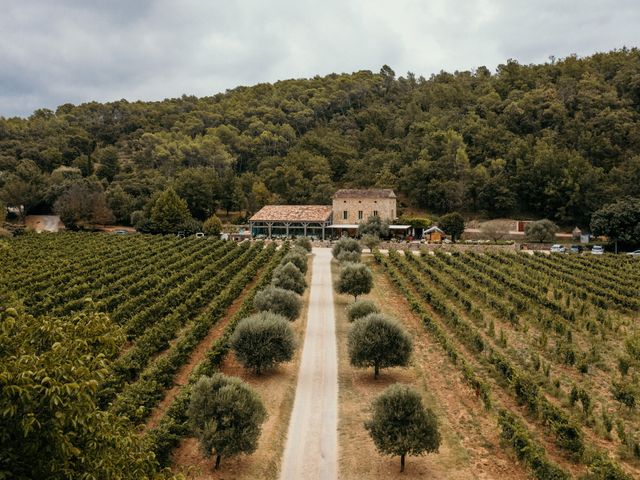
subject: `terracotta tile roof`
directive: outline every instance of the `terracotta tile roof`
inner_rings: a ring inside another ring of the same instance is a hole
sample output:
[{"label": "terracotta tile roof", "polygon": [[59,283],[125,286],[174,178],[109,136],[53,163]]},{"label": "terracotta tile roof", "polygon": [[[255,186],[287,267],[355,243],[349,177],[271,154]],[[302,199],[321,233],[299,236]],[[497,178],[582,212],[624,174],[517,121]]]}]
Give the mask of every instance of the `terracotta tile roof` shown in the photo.
[{"label": "terracotta tile roof", "polygon": [[323,222],[328,220],[332,212],[332,206],[324,205],[269,205],[262,208],[250,218],[250,221],[272,221],[279,222],[283,221],[302,222]]},{"label": "terracotta tile roof", "polygon": [[340,189],[335,192],[333,198],[396,198],[395,193],[390,189]]}]

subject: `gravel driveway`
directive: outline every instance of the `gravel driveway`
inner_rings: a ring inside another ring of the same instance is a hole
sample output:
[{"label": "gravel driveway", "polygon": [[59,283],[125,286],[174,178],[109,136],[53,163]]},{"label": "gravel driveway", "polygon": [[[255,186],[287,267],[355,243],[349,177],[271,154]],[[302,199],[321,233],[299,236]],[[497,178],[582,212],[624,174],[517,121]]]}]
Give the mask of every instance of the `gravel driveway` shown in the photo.
[{"label": "gravel driveway", "polygon": [[331,270],[331,250],[327,248],[313,248],[313,264],[306,332],[293,409],[290,421],[281,472],[281,480],[302,480],[323,479],[332,480],[337,478],[337,358],[333,293]]}]

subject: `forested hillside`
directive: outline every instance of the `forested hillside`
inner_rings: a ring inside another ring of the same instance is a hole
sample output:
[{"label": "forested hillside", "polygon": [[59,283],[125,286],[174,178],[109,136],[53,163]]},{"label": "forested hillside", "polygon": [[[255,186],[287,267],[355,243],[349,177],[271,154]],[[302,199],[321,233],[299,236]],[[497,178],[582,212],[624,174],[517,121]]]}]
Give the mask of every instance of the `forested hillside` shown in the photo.
[{"label": "forested hillside", "polygon": [[155,102],[87,103],[79,106],[61,105],[55,112],[41,109],[27,119],[0,117],[0,198],[9,205],[24,205],[26,212],[81,208],[77,220],[126,223],[149,216],[151,200],[169,185],[186,200],[193,217],[205,219],[214,207],[252,212],[267,202],[326,203],[338,187],[389,187],[400,193],[403,204],[438,213],[454,210],[490,216],[515,214],[548,217],[560,223],[587,225],[592,211],[624,195],[640,196],[640,50],[633,48],[579,58],[573,56],[540,65],[523,65],[511,60],[498,67],[495,73],[482,66],[471,72],[441,73],[425,80],[410,73],[400,78],[386,65],[376,74],[368,71],[237,88],[209,98],[185,97]]}]

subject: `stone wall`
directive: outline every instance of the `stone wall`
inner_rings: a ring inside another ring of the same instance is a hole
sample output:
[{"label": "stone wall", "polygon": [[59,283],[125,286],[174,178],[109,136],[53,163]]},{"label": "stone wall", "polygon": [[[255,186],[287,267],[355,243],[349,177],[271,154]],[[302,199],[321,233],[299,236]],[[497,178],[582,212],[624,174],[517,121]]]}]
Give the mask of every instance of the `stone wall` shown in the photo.
[{"label": "stone wall", "polygon": [[385,242],[378,247],[381,249],[411,250],[430,251],[443,251],[447,252],[460,251],[462,252],[469,251],[481,253],[490,251],[511,252],[515,252],[520,249],[518,244],[503,245],[485,244],[434,244],[412,243],[403,243]]},{"label": "stone wall", "polygon": [[[374,211],[377,211],[382,220],[390,221],[394,220],[397,214],[395,198],[379,198],[375,199],[369,198],[339,198],[333,200],[333,224],[343,225],[346,224],[357,224],[367,220],[372,215]],[[344,219],[344,211],[348,211],[348,218]],[[359,218],[358,212],[362,212],[362,218]]]}]

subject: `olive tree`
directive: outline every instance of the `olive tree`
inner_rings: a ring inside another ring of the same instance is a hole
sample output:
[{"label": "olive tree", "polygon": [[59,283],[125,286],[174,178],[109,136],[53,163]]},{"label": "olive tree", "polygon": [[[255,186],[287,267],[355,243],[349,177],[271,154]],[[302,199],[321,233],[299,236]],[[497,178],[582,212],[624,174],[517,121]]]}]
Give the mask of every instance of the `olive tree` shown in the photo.
[{"label": "olive tree", "polygon": [[351,322],[368,315],[372,313],[379,313],[379,309],[372,301],[366,300],[358,300],[351,304],[347,308],[347,317]]},{"label": "olive tree", "polygon": [[336,257],[340,264],[347,263],[357,263],[361,261],[361,256],[360,252],[356,251],[343,251]]},{"label": "olive tree", "polygon": [[350,238],[342,238],[336,242],[332,249],[333,257],[337,259],[341,252],[346,251],[356,252],[361,253],[361,247],[358,241],[354,239]]},{"label": "olive tree", "polygon": [[289,290],[296,292],[294,293],[302,294],[306,287],[306,282],[302,273],[292,262],[279,265],[274,271],[271,282],[272,286]]},{"label": "olive tree", "polygon": [[341,269],[336,286],[338,293],[353,295],[356,301],[359,295],[370,293],[373,283],[373,279],[371,271],[368,267],[360,263],[345,263]]},{"label": "olive tree", "polygon": [[228,377],[219,372],[210,377],[206,376],[201,377],[193,387],[187,412],[190,425],[199,440],[202,451],[208,457],[215,453],[215,469],[219,469],[221,457],[231,457],[242,453],[246,454],[253,453],[256,449],[261,431],[261,426],[267,418],[267,412],[261,400],[256,392],[238,378]]},{"label": "olive tree", "polygon": [[419,393],[405,385],[393,384],[386,389],[371,403],[372,417],[364,423],[365,428],[369,433],[378,451],[384,455],[400,456],[401,467],[399,471],[404,472],[406,455],[422,455],[426,453],[438,452],[441,441],[436,415],[428,408],[424,407]]},{"label": "olive tree", "polygon": [[270,286],[260,291],[255,295],[253,303],[257,311],[269,311],[276,314],[281,315],[291,320],[295,320],[299,315],[302,304],[300,297],[293,291]]},{"label": "olive tree", "polygon": [[380,239],[377,235],[371,234],[364,234],[361,239],[361,243],[372,251],[380,244]]},{"label": "olive tree", "polygon": [[378,377],[381,368],[396,366],[406,366],[409,362],[412,350],[412,341],[410,336],[398,322],[382,314],[373,313],[355,321],[348,334],[348,353],[351,365],[357,367],[374,367],[374,379]]},{"label": "olive tree", "polygon": [[303,249],[310,253],[312,250],[312,244],[311,240],[307,237],[298,237],[294,242],[295,246]]},{"label": "olive tree", "polygon": [[487,238],[491,240],[495,243],[502,239],[509,234],[511,224],[509,221],[499,220],[492,220],[482,224],[480,230],[482,235]]},{"label": "olive tree", "polygon": [[289,262],[293,263],[303,274],[306,273],[308,267],[308,263],[306,251],[302,251],[301,249],[295,248],[286,254],[283,258],[281,263],[285,264]]},{"label": "olive tree", "polygon": [[546,219],[532,222],[527,224],[525,228],[525,235],[527,240],[538,243],[546,242],[547,243],[553,242],[558,229],[557,225],[550,220]]},{"label": "olive tree", "polygon": [[271,312],[261,312],[239,321],[230,339],[230,344],[235,353],[236,357],[246,368],[251,368],[258,376],[266,369],[270,368],[282,362],[291,360],[295,349],[295,343],[294,334],[290,324],[284,316],[275,314]]},{"label": "olive tree", "polygon": [[389,234],[389,227],[388,222],[382,220],[380,216],[370,216],[366,221],[359,224],[358,227],[358,233],[360,236],[365,235],[374,235],[378,237],[387,237]]}]

